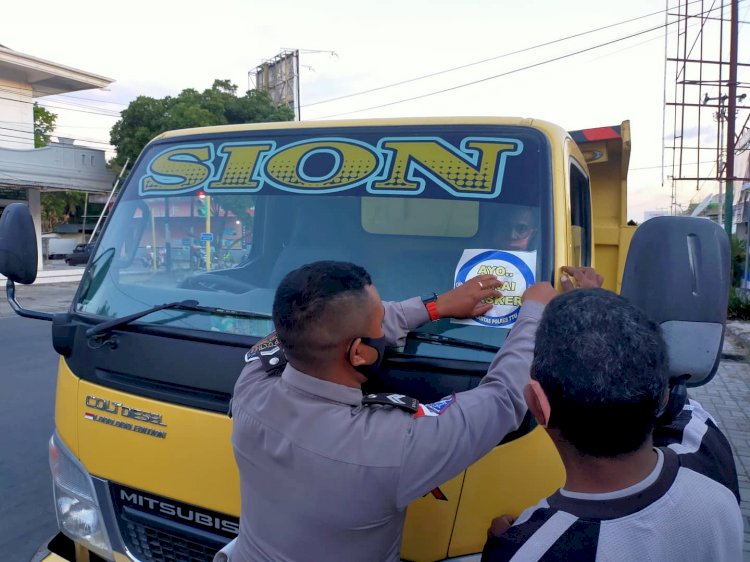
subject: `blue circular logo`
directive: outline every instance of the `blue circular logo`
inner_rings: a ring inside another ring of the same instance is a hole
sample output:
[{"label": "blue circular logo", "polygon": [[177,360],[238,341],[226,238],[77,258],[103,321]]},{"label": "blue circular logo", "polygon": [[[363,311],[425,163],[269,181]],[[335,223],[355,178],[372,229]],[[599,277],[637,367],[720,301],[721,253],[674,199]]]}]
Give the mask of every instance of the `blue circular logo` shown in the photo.
[{"label": "blue circular logo", "polygon": [[[535,282],[534,274],[526,263],[515,254],[499,250],[489,250],[476,255],[466,262],[459,270],[456,277],[455,286],[459,286],[466,282],[467,278],[474,277],[480,274],[479,272],[492,274],[513,289],[501,290],[505,299],[512,298],[511,304],[496,304],[488,313],[475,317],[473,320],[482,325],[490,327],[502,327],[512,325],[517,319],[520,308],[520,297],[524,290]],[[523,281],[523,286],[519,288],[516,280],[520,277]]]}]

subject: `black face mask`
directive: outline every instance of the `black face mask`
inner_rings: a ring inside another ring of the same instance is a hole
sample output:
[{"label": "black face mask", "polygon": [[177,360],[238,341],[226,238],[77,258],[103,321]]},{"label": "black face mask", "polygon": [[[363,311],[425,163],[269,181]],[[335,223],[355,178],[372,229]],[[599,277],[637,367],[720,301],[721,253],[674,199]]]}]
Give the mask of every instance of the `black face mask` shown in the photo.
[{"label": "black face mask", "polygon": [[[369,379],[374,377],[378,372],[383,361],[386,342],[385,336],[377,338],[361,337],[360,339],[362,343],[376,350],[377,354],[378,354],[376,359],[372,364],[356,366],[353,366],[356,370]],[[355,343],[353,339],[352,344]]]}]

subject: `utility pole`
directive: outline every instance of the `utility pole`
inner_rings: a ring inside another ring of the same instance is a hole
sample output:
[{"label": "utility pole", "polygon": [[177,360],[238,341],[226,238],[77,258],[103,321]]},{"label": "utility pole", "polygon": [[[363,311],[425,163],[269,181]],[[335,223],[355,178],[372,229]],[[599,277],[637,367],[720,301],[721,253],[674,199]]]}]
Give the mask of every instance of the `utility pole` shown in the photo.
[{"label": "utility pole", "polygon": [[728,87],[727,138],[726,145],[727,149],[726,168],[725,222],[724,227],[728,236],[732,235],[733,211],[733,190],[735,151],[735,119],[737,95],[738,18],[738,0],[732,0],[731,9],[729,82]]}]

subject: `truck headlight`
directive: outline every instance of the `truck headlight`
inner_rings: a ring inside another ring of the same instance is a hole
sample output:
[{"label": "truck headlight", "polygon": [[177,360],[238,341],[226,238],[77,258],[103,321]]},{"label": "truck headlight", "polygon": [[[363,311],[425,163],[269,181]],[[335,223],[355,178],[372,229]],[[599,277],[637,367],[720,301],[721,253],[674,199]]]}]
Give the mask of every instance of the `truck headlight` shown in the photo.
[{"label": "truck headlight", "polygon": [[90,476],[86,470],[55,434],[49,441],[49,458],[52,475],[56,515],[60,530],[71,539],[82,544],[100,556],[108,560],[114,560],[113,554]]}]

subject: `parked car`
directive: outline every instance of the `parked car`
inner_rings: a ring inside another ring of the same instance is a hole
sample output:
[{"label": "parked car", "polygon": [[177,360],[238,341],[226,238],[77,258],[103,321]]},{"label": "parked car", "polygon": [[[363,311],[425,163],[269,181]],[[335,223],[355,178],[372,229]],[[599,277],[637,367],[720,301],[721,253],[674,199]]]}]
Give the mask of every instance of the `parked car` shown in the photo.
[{"label": "parked car", "polygon": [[85,264],[87,263],[93,251],[94,245],[93,243],[83,243],[75,246],[72,253],[67,254],[65,258],[66,264],[71,266]]},{"label": "parked car", "polygon": [[71,252],[75,251],[76,243],[75,239],[59,238],[49,238],[46,243],[46,256],[48,260],[65,259]]}]

